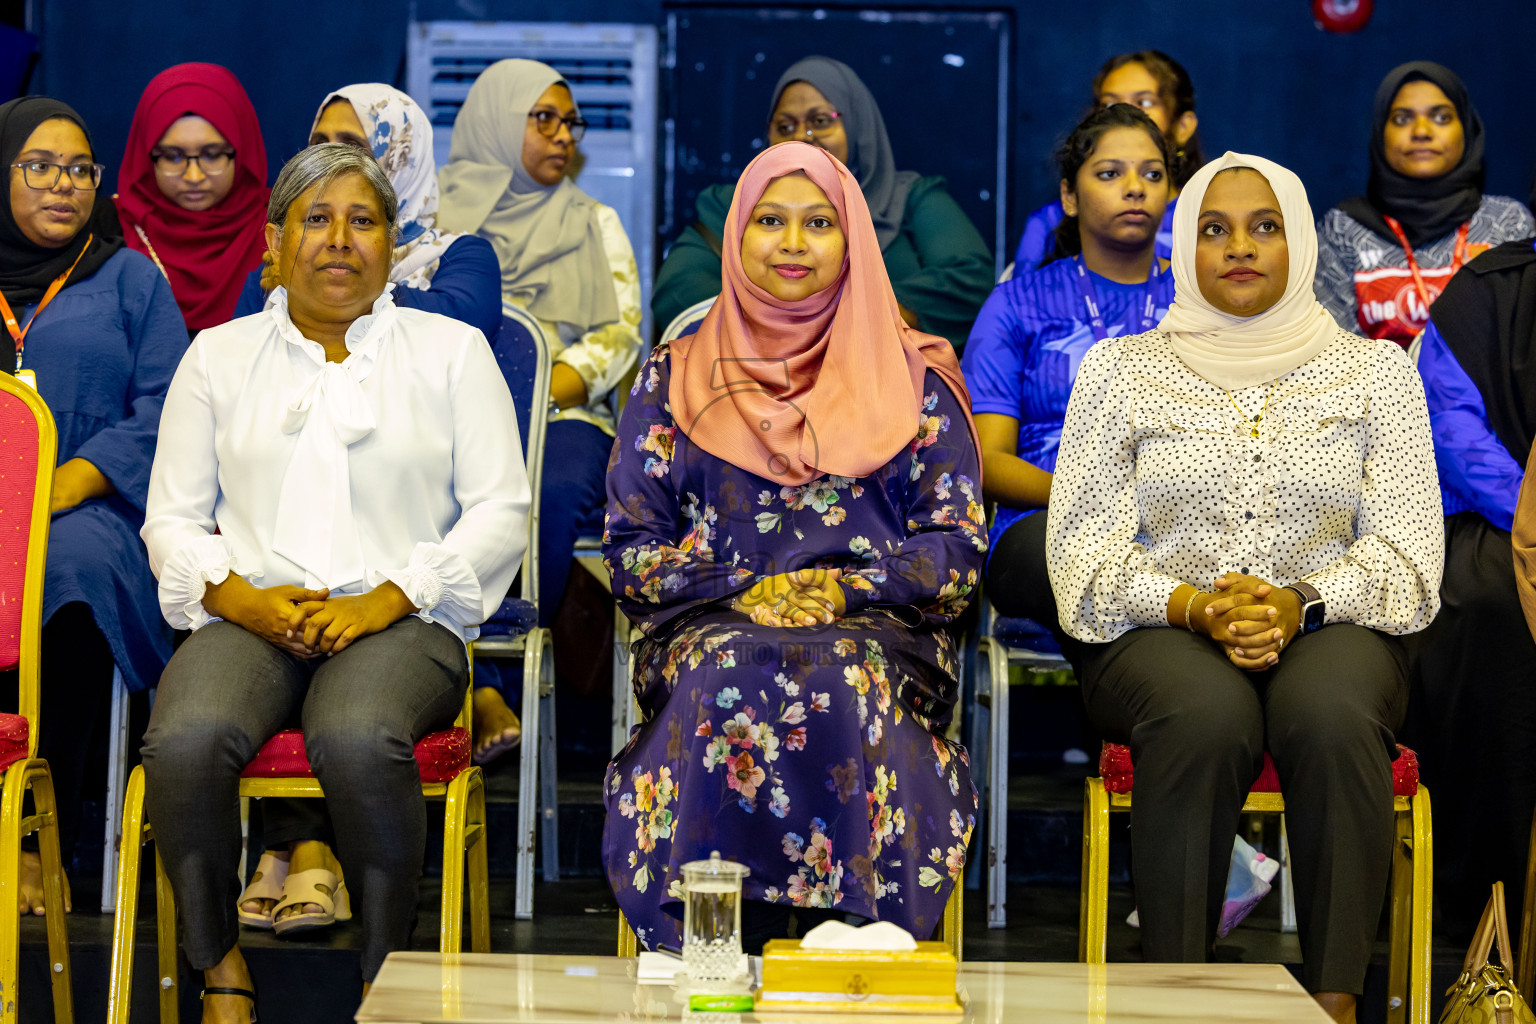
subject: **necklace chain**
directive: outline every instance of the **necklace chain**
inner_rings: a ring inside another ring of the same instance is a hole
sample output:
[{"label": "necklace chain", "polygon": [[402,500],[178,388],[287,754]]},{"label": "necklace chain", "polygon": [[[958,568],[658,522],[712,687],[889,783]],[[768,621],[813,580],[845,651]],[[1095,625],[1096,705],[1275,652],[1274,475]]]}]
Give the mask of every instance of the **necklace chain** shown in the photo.
[{"label": "necklace chain", "polygon": [[[1267,411],[1268,406],[1278,383],[1278,378],[1272,381],[1268,392],[1265,398],[1260,414],[1252,418],[1250,432],[1251,437],[1256,438],[1260,436],[1259,425]],[[1230,402],[1239,413],[1245,422],[1250,421],[1246,413],[1229,390],[1223,388]]]}]

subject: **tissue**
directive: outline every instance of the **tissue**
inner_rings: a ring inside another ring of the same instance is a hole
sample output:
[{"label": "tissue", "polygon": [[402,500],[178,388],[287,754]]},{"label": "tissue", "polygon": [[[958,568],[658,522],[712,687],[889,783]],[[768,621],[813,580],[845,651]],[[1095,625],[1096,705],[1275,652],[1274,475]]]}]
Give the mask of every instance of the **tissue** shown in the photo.
[{"label": "tissue", "polygon": [[827,921],[813,928],[802,937],[800,948],[804,950],[871,950],[909,952],[917,950],[917,942],[908,931],[890,922],[874,922],[858,928],[839,921]]}]

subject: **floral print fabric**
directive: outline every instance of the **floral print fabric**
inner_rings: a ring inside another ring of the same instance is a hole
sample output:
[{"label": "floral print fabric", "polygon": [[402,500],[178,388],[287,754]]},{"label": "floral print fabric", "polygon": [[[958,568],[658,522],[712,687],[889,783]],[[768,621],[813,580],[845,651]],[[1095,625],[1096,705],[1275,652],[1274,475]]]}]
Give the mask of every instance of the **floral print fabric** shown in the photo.
[{"label": "floral print fabric", "polygon": [[[642,944],[679,941],[682,864],[716,851],[751,868],[744,890],[749,899],[844,911],[900,924],[924,939],[931,934],[965,859],[977,800],[965,748],[944,738],[958,693],[956,646],[947,626],[967,607],[987,548],[977,456],[958,402],[932,371],[910,446],[867,478],[824,477],[788,488],[697,449],[673,421],[667,403],[670,358],[664,345],[643,365],[624,411],[609,468],[604,554],[623,610],[643,629],[634,684],[643,720],[606,774],[603,853],[611,886]],[[760,625],[728,607],[731,599],[764,577],[805,568],[842,568],[846,616],[825,627],[783,628]]]}]

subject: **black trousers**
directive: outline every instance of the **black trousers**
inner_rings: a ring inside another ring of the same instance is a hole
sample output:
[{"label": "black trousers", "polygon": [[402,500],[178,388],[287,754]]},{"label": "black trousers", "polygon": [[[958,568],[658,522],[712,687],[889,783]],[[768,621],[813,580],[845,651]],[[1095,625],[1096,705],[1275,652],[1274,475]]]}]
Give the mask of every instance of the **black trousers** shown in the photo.
[{"label": "black trousers", "polygon": [[1460,945],[1469,941],[1495,880],[1505,881],[1507,906],[1518,916],[1522,905],[1525,860],[1536,795],[1536,649],[1524,619],[1515,585],[1510,534],[1471,511],[1446,517],[1446,556],[1440,613],[1427,629],[1409,638],[1412,702],[1404,740],[1420,754],[1422,776],[1434,796],[1436,912],[1441,931]]},{"label": "black trousers", "polygon": [[1060,633],[1057,609],[1049,578],[1045,556],[1047,513],[1044,509],[1014,523],[1002,534],[988,560],[985,582],[986,596],[999,613],[1008,617],[1028,617]]},{"label": "black trousers", "polygon": [[1132,860],[1145,960],[1153,962],[1205,962],[1215,939],[1241,807],[1269,749],[1284,791],[1303,961],[1302,980],[1308,990],[1360,994],[1385,899],[1394,833],[1391,765],[1408,695],[1406,654],[1397,639],[1353,625],[1334,625],[1294,641],[1273,670],[1252,674],[1236,669],[1207,638],[1171,628],[1138,628],[1107,644],[1085,644],[1080,678],[1089,716],[1110,740],[1129,745],[1135,769]]},{"label": "black trousers", "polygon": [[147,810],[166,869],[183,911],[185,951],[194,969],[212,968],[235,946],[240,843],[238,777],[263,742],[301,711],[307,752],[324,790],[338,839],[336,851],[363,922],[362,977],[371,982],[389,951],[407,948],[415,917],[427,832],[426,810],[413,746],[423,735],[450,724],[461,706],[469,675],[464,645],[445,627],[410,616],[328,658],[300,659],[229,622],[215,622],[196,630],[177,652],[163,673],[143,749]]}]

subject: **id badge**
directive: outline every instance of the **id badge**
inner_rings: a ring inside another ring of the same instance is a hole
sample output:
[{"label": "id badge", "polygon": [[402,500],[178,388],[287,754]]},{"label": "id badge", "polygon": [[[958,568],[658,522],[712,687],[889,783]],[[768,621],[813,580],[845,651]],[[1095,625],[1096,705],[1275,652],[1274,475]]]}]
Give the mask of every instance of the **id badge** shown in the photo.
[{"label": "id badge", "polygon": [[24,369],[16,370],[15,377],[34,391],[37,392],[37,381],[35,373],[32,369]]}]

